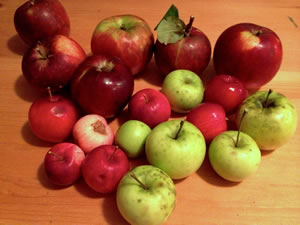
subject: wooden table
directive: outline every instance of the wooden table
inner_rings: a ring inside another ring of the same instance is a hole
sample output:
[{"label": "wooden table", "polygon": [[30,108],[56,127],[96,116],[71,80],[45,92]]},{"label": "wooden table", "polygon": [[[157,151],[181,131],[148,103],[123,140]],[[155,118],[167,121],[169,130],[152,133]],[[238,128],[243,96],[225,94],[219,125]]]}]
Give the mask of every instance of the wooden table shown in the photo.
[{"label": "wooden table", "polygon": [[[27,114],[32,101],[41,94],[33,89],[22,76],[21,67],[22,55],[27,48],[16,34],[13,23],[14,10],[24,1],[18,0],[0,0],[0,136],[0,225],[44,225],[48,224],[79,225],[112,225],[127,224],[117,210],[114,194],[102,195],[93,192],[82,180],[67,188],[59,188],[52,185],[47,181],[42,163],[46,152],[51,145],[39,140],[32,134],[27,121]],[[299,123],[296,135],[284,146],[273,152],[263,154],[261,165],[257,173],[239,184],[227,182],[216,175],[206,159],[198,172],[184,180],[176,183],[177,195],[177,207],[166,223],[170,225],[228,224],[291,225],[300,224],[300,128]],[[255,0],[233,1],[204,0],[200,1],[158,0],[145,1],[131,0],[122,1],[72,0],[61,0],[69,15],[71,22],[71,37],[80,43],[88,54],[90,50],[90,39],[96,24],[106,16],[129,13],[142,16],[153,29],[169,7],[173,3],[179,8],[181,17],[187,22],[190,15],[196,16],[195,25],[206,33],[213,47],[217,38],[225,28],[240,22],[252,22],[271,28],[278,34],[283,43],[284,55],[281,69],[273,80],[262,89],[271,88],[286,95],[295,105],[299,114],[300,105],[300,26],[300,0]],[[136,78],[135,91],[145,87],[160,88],[161,82],[153,61],[145,72]],[[209,75],[214,74],[213,66],[211,62],[204,74]],[[115,132],[120,124],[115,120],[111,124]]]}]

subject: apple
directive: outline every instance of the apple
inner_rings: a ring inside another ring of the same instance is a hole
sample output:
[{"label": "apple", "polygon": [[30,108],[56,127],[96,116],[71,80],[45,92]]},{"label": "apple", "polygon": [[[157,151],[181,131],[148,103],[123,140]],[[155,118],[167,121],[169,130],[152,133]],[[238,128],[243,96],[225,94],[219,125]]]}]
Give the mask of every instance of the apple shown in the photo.
[{"label": "apple", "polygon": [[133,120],[139,120],[145,123],[152,128],[156,126],[156,125],[169,119],[171,115],[171,107],[169,102],[166,96],[159,91],[151,88],[146,88],[140,90],[133,95],[128,104],[129,118]]},{"label": "apple", "polygon": [[50,181],[55,185],[68,186],[76,182],[81,176],[81,164],[85,158],[85,154],[80,148],[80,147],[72,143],[65,142],[59,143],[50,148],[47,153],[44,159],[44,165],[46,173]]},{"label": "apple", "polygon": [[294,134],[296,130],[297,126],[297,120],[298,118],[296,108],[288,98],[282,94],[271,90],[267,91],[259,91],[246,98],[242,104],[237,114],[237,124],[240,124],[242,112],[243,110],[247,111],[247,115],[246,115],[242,124],[241,130],[251,136],[256,142],[260,149],[265,150],[274,150],[280,147],[289,141],[289,140]]},{"label": "apple", "polygon": [[73,102],[69,99],[61,95],[53,95],[49,91],[50,95],[46,97],[41,97],[35,100],[31,105],[28,114],[28,119],[30,127],[32,131],[36,136],[42,140],[49,142],[57,143],[63,141],[71,135],[73,127],[77,120],[79,116],[78,110]]},{"label": "apple", "polygon": [[194,125],[200,130],[204,137],[207,143],[208,143],[215,137],[221,133],[227,130],[227,127],[226,114],[223,108],[223,107],[218,104],[212,103],[202,103],[187,114],[186,119],[186,120]]},{"label": "apple", "polygon": [[137,16],[133,15],[118,15],[114,16],[108,17],[100,21],[96,27],[92,36],[91,45],[91,49],[93,54],[106,54],[114,56],[120,58],[129,68],[132,74],[135,75],[141,72],[147,65],[152,57],[153,52],[154,38],[153,34],[151,29],[145,20]]},{"label": "apple", "polygon": [[[156,28],[157,32],[157,39],[154,50],[155,61],[162,75],[166,75],[174,70],[181,69],[189,70],[199,75],[204,71],[210,61],[211,53],[211,45],[209,40],[203,31],[193,26],[194,17],[192,15],[188,24],[186,25],[179,17],[177,9],[173,4]],[[172,15],[168,15],[172,12]]]},{"label": "apple", "polygon": [[204,94],[204,87],[202,81],[198,75],[191,71],[182,69],[178,69],[180,70],[175,70],[168,74],[165,78],[162,85],[162,92],[168,99],[170,103],[172,111],[180,113],[186,113],[190,111],[196,107],[202,102]]},{"label": "apple", "polygon": [[126,153],[128,157],[132,158],[136,158],[140,156],[144,153],[145,144],[147,136],[148,136],[151,131],[151,128],[145,123],[141,121],[135,120],[128,120],[119,127],[116,133],[115,138],[115,144],[121,147],[122,150]]},{"label": "apple", "polygon": [[70,21],[66,11],[62,4],[57,0],[29,0],[24,3],[17,8],[14,14],[14,25],[17,32],[24,42],[30,45],[38,40],[39,40],[58,34],[60,34],[68,36],[70,32]]},{"label": "apple", "polygon": [[282,61],[282,53],[283,55],[282,45],[280,39],[275,32],[268,28],[259,25],[248,23],[239,23],[227,28],[218,38],[214,47],[213,58],[214,66],[217,74],[229,74],[236,77],[242,81],[247,89],[252,90],[256,90],[270,81],[275,76],[279,69]]},{"label": "apple", "polygon": [[147,158],[150,164],[159,168],[166,172],[172,179],[179,179],[187,177],[199,169],[204,159],[206,150],[206,145],[205,140],[200,130],[190,122],[176,119],[164,122],[158,125],[151,131],[146,140],[145,150]]},{"label": "apple", "polygon": [[110,145],[113,143],[114,139],[114,133],[112,129],[107,122],[105,118],[99,115],[95,114],[89,114],[80,118],[75,124],[72,131],[72,134],[75,141],[81,148],[85,153],[87,153],[91,151],[95,148],[102,145]]},{"label": "apple", "polygon": [[93,55],[87,57],[79,66],[74,73],[71,83],[71,91],[73,98],[83,110],[87,114],[98,114],[106,118],[113,118],[127,105],[132,95],[134,88],[134,80],[127,66],[122,63],[119,59],[105,55]]},{"label": "apple", "polygon": [[112,145],[102,145],[89,152],[86,157],[82,164],[82,174],[85,181],[88,185],[91,188],[95,191],[101,193],[110,193],[116,191],[118,185],[121,179],[130,169],[130,165],[127,157],[125,153],[121,149],[116,146]]},{"label": "apple", "polygon": [[39,87],[45,88],[50,87],[55,90],[56,89],[63,87],[67,85],[71,79],[75,70],[81,62],[85,59],[86,55],[84,51],[80,45],[75,41],[67,36],[61,35],[57,35],[35,42],[25,53],[22,59],[22,71],[25,78],[32,84]]},{"label": "apple", "polygon": [[204,102],[211,102],[216,103],[222,106],[227,114],[231,114],[235,112],[239,106],[248,95],[248,91],[245,87],[243,83],[237,78],[233,76],[224,74],[220,74],[212,78],[205,87],[204,98]]},{"label": "apple", "polygon": [[127,222],[133,225],[160,225],[164,223],[175,209],[176,201],[176,191],[175,186],[171,178],[164,172],[158,168],[148,165],[141,165],[128,172],[121,180],[118,186],[116,196],[117,202],[117,206],[121,214]]}]

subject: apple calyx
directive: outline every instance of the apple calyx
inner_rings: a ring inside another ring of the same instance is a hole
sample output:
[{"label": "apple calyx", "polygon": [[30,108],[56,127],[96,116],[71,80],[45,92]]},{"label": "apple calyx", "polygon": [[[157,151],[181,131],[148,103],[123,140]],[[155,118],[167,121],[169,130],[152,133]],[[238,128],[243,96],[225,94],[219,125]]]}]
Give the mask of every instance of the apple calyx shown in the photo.
[{"label": "apple calyx", "polygon": [[52,155],[53,155],[59,159],[57,160],[64,161],[64,157],[60,155],[56,154],[58,153],[53,152],[50,150],[46,153]]},{"label": "apple calyx", "polygon": [[181,120],[179,128],[176,133],[175,138],[174,136],[175,141],[178,137],[182,129],[184,122],[184,120]]},{"label": "apple calyx", "polygon": [[247,112],[248,111],[244,110],[241,117],[240,124],[238,130],[237,137],[235,143],[235,147],[238,147],[238,144],[241,130],[242,124],[242,123]]},{"label": "apple calyx", "polygon": [[190,16],[190,18],[189,22],[186,26],[185,28],[184,37],[190,36],[189,35],[192,28],[192,24],[193,24],[195,18],[193,17],[195,16]]},{"label": "apple calyx", "polygon": [[115,65],[114,64],[112,61],[106,61],[106,60],[101,62],[96,66],[96,70],[100,72],[111,72],[113,69]]},{"label": "apple calyx", "polygon": [[141,182],[133,172],[131,172],[130,175],[133,179],[137,181],[142,187],[143,189],[148,190],[150,189],[142,182]]},{"label": "apple calyx", "polygon": [[269,98],[270,94],[274,91],[271,89],[270,88],[267,94],[266,98],[263,104],[263,108],[265,108],[269,107],[271,103],[270,104]]},{"label": "apple calyx", "polygon": [[111,160],[115,154],[116,152],[119,148],[119,147],[120,146],[116,145],[113,152],[110,156],[108,160],[108,161],[112,161]]},{"label": "apple calyx", "polygon": [[108,134],[107,133],[105,127],[105,126],[102,121],[98,120],[90,125],[93,127],[94,131],[104,135]]}]

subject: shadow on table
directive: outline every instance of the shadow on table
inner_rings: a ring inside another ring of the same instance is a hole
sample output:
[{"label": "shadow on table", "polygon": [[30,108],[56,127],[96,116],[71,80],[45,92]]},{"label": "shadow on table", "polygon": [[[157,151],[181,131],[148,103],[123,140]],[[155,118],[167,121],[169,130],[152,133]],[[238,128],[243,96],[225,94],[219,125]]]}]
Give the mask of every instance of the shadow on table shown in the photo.
[{"label": "shadow on table", "polygon": [[37,173],[37,177],[40,182],[42,186],[48,189],[55,190],[60,190],[65,188],[67,187],[64,187],[52,184],[49,180],[45,171],[44,163],[42,162],[38,169]]},{"label": "shadow on table", "polygon": [[19,55],[24,55],[25,51],[29,48],[29,46],[25,44],[23,40],[22,40],[18,34],[15,34],[7,40],[7,46],[9,50]]}]

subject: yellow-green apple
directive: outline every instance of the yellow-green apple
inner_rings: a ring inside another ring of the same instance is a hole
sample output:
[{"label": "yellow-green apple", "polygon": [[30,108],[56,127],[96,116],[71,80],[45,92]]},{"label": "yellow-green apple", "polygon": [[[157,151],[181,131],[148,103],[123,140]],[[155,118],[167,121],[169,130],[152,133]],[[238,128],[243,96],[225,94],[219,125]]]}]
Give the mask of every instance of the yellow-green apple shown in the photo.
[{"label": "yellow-green apple", "polygon": [[140,120],[148,125],[152,128],[156,126],[156,125],[169,119],[171,115],[171,107],[169,102],[167,98],[164,94],[159,91],[152,88],[146,88],[140,90],[133,95],[129,101],[128,106],[129,118],[135,120]]},{"label": "yellow-green apple", "polygon": [[150,164],[159,168],[166,172],[172,179],[179,179],[187,177],[199,169],[203,162],[206,150],[206,145],[205,140],[200,130],[190,122],[176,119],[164,122],[158,125],[151,131],[146,140],[145,150],[147,158]]},{"label": "yellow-green apple", "polygon": [[191,71],[182,69],[178,69],[180,70],[175,70],[169,73],[165,78],[162,85],[162,92],[168,99],[170,103],[172,111],[180,113],[186,113],[190,111],[201,103],[203,99],[204,91],[204,87],[202,81],[198,75]]},{"label": "yellow-green apple", "polygon": [[98,114],[106,118],[111,118],[116,116],[126,106],[129,101],[134,89],[134,80],[127,66],[122,63],[119,59],[106,55],[98,55],[88,56],[79,66],[74,73],[71,83],[71,91],[73,98],[83,110],[87,114]]},{"label": "yellow-green apple", "polygon": [[94,54],[102,54],[111,55],[120,58],[129,68],[132,74],[135,75],[142,71],[147,65],[152,57],[153,52],[154,38],[153,34],[151,29],[145,20],[137,16],[133,15],[116,15],[104,19],[100,21],[96,27],[92,36],[91,45],[91,49]]},{"label": "yellow-green apple", "polygon": [[238,78],[244,83],[246,88],[249,89],[256,90],[270,81],[275,76],[279,69],[281,64],[283,51],[281,41],[277,34],[270,29],[259,25],[248,23],[240,23],[229,27],[219,36],[215,44],[213,56],[214,66],[217,74],[229,74]]},{"label": "yellow-green apple", "polygon": [[126,153],[128,157],[132,158],[136,158],[140,156],[144,153],[145,144],[147,136],[151,132],[151,128],[145,123],[141,121],[137,120],[128,120],[119,127],[116,133],[115,138],[115,144],[121,147],[122,150]]},{"label": "yellow-green apple", "polygon": [[70,21],[66,11],[62,4],[57,0],[28,0],[17,8],[14,14],[14,22],[15,28],[17,32],[23,40],[26,43],[30,45],[34,42],[57,34],[60,34],[68,36],[70,32]]},{"label": "yellow-green apple", "polygon": [[175,186],[171,178],[164,172],[158,168],[148,165],[144,165],[136,167],[125,175],[120,182],[117,189],[117,206],[121,214],[127,222],[133,225],[161,225],[166,221],[173,211],[176,205],[176,191]]},{"label": "yellow-green apple", "polygon": [[126,155],[119,147],[112,145],[103,145],[96,148],[87,154],[85,159],[82,164],[81,169],[83,178],[90,188],[97,192],[102,193],[108,193],[115,192],[121,179],[130,169],[130,165],[128,159]]}]

